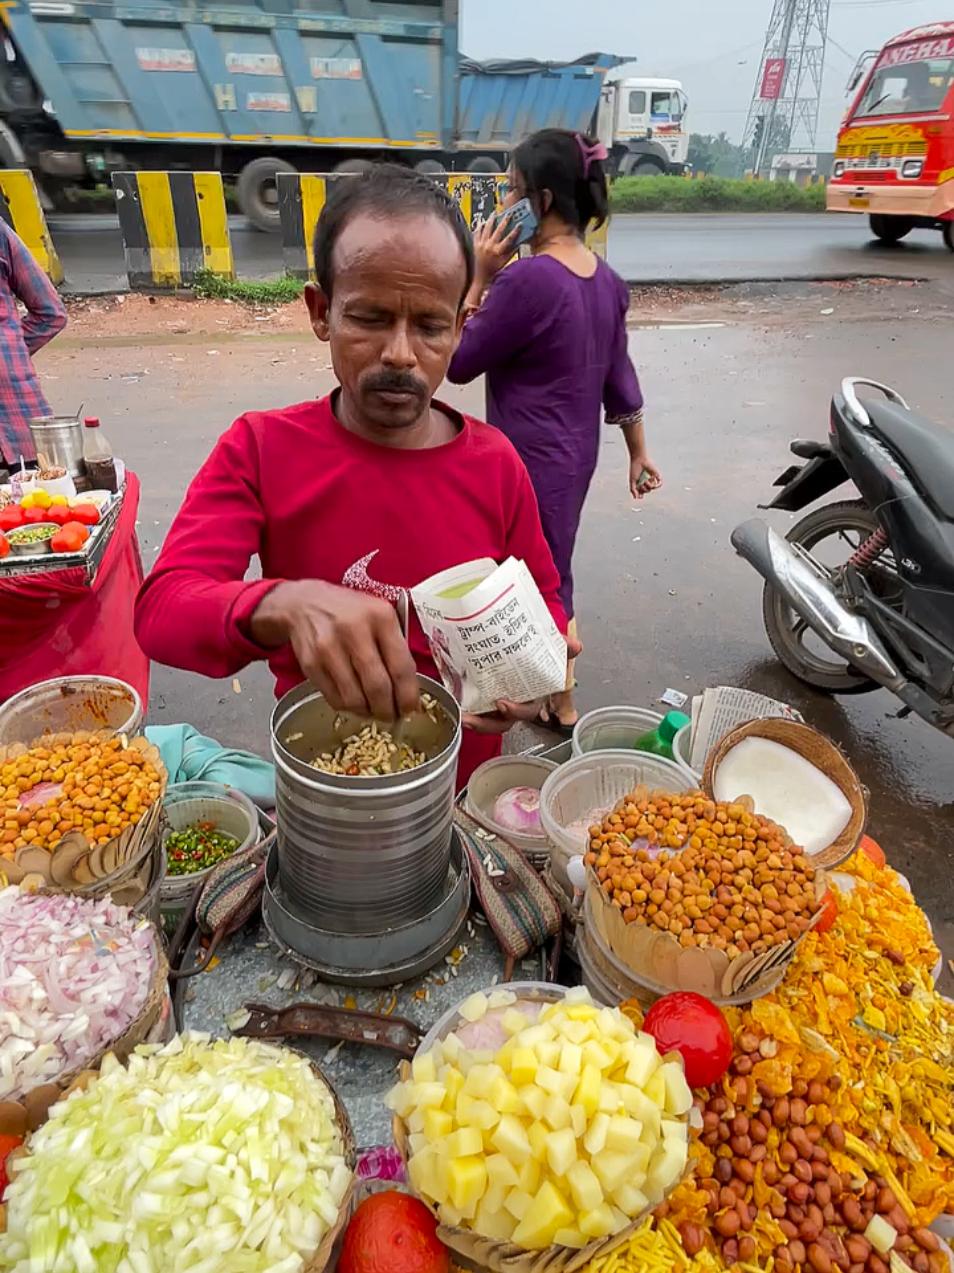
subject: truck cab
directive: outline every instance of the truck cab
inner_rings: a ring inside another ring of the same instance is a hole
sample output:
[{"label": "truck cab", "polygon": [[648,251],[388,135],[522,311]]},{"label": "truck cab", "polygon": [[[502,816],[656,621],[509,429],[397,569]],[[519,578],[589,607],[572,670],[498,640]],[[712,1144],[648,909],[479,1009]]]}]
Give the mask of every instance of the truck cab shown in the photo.
[{"label": "truck cab", "polygon": [[599,111],[598,131],[611,156],[613,174],[643,176],[679,175],[685,172],[689,137],[686,125],[687,99],[679,80],[642,77],[635,76],[608,82],[604,88]]}]

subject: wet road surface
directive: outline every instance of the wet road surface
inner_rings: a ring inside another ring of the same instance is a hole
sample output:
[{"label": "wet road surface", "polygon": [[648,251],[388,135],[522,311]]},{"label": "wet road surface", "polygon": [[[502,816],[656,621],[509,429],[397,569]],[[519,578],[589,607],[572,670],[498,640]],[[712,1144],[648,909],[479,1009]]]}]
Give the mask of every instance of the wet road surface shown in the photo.
[{"label": "wet road surface", "polygon": [[[711,300],[662,316],[632,332],[632,349],[646,391],[648,444],[666,482],[661,492],[634,506],[627,489],[625,450],[613,430],[604,434],[601,462],[586,508],[575,560],[577,608],[585,651],[578,665],[582,709],[617,703],[653,705],[668,686],[692,695],[708,685],[735,684],[791,702],[844,749],[871,793],[871,832],[906,875],[931,916],[948,958],[954,957],[954,743],[915,719],[897,720],[898,704],[885,691],[833,700],[804,688],[778,666],[761,625],[760,580],[729,548],[729,532],[767,499],[773,479],[788,463],[788,442],[795,436],[824,437],[829,397],[843,375],[864,373],[891,382],[918,410],[954,422],[954,384],[949,373],[951,316],[939,289],[898,285],[884,288],[800,287],[774,297],[752,288],[744,302]],[[269,336],[263,335],[156,341],[79,347],[62,338],[39,358],[46,390],[56,400],[95,406],[119,451],[144,480],[140,538],[148,567],[190,480],[218,435],[239,412],[303,399],[330,388],[325,353],[306,334]],[[157,723],[191,722],[224,743],[266,752],[271,690],[268,672],[257,666],[240,674],[240,694],[231,685],[160,668],[155,669],[149,719]],[[446,395],[480,413],[483,392],[473,387]],[[789,524],[788,514],[768,514],[782,532]]]},{"label": "wet road surface", "polygon": [[[871,239],[865,217],[849,215],[765,215],[705,214],[618,216],[612,220],[609,242],[609,261],[628,282],[693,282],[857,277],[882,275],[915,278],[954,278],[954,259],[934,231],[917,231],[901,244],[887,246]],[[115,216],[78,215],[50,217],[50,227],[71,289],[82,292],[121,290],[126,286],[121,238]],[[281,274],[283,267],[279,237],[256,232],[241,216],[229,217],[236,271],[242,278],[261,279]]]}]

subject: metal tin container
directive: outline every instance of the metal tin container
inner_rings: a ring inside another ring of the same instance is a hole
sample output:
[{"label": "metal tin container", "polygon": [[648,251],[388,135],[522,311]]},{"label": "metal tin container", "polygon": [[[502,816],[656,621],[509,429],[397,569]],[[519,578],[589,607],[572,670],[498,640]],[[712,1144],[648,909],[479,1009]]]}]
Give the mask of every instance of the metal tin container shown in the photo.
[{"label": "metal tin container", "polygon": [[[18,556],[35,556],[51,553],[51,539],[60,528],[55,523],[37,523],[31,525],[17,528],[13,531],[9,532],[7,537],[11,553]],[[29,542],[20,542],[15,538],[17,530],[28,530],[49,532],[44,540]]]},{"label": "metal tin container", "polygon": [[402,724],[402,739],[432,758],[408,772],[366,777],[329,774],[311,766],[312,759],[335,749],[370,722],[365,718],[334,710],[308,682],[298,686],[278,701],[271,718],[271,747],[276,769],[276,808],[279,872],[284,903],[300,920],[326,931],[351,934],[372,934],[421,919],[435,906],[447,879],[457,763],[461,743],[460,706],[440,684],[419,675],[420,690],[436,700],[443,712],[437,722],[423,712]]},{"label": "metal tin container", "polygon": [[59,677],[31,686],[10,698],[0,706],[0,747],[15,743],[30,744],[48,734],[106,729],[132,737],[139,733],[144,718],[140,695],[133,687],[118,679],[93,675]]},{"label": "metal tin container", "polygon": [[84,478],[86,473],[83,457],[83,426],[79,417],[53,416],[32,418],[29,427],[38,454],[42,454],[52,467],[63,467],[74,478]]}]

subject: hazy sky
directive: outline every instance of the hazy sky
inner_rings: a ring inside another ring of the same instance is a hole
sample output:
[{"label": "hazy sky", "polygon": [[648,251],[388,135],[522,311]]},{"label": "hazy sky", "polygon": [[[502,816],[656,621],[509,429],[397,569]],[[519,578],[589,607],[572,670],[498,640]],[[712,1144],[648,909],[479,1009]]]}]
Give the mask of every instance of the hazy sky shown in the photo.
[{"label": "hazy sky", "polygon": [[[724,130],[736,140],[741,140],[773,0],[661,0],[645,5],[629,0],[462,0],[462,52],[476,58],[529,56],[551,60],[568,60],[588,52],[599,51],[636,56],[641,73],[681,78],[690,98],[690,129],[707,134]],[[844,89],[854,58],[866,49],[879,47],[887,38],[918,25],[954,18],[950,0],[832,0],[817,149],[833,151],[836,131],[845,105]]]}]

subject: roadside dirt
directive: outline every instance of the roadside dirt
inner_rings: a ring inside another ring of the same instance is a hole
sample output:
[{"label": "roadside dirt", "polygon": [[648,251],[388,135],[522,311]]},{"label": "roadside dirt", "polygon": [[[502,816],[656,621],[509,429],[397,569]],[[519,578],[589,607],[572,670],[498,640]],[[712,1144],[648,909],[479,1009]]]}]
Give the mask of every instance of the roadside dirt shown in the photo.
[{"label": "roadside dirt", "polygon": [[[760,325],[793,325],[817,318],[882,318],[889,322],[907,316],[951,315],[950,298],[933,284],[894,280],[861,281],[793,284],[744,284],[722,287],[632,289],[630,324],[637,327],[662,323],[754,322]],[[70,325],[54,346],[58,349],[92,345],[164,345],[253,340],[287,340],[311,335],[304,304],[297,302],[279,306],[253,306],[238,302],[129,294],[106,298],[79,299],[69,302]]]}]

